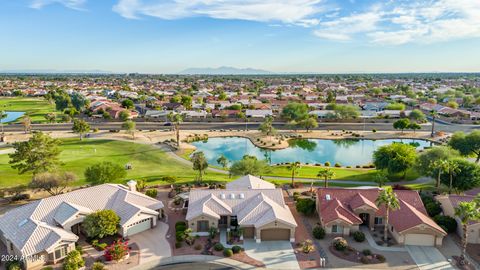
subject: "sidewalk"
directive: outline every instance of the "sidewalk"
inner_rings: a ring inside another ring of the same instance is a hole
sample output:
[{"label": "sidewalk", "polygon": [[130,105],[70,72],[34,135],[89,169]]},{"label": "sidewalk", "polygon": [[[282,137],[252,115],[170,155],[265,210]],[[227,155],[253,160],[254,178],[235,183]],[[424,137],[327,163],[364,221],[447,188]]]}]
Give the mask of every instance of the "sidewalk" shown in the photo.
[{"label": "sidewalk", "polygon": [[406,252],[407,250],[403,247],[393,247],[381,246],[377,244],[371,235],[369,230],[367,229],[369,228],[361,227],[360,226],[360,230],[364,233],[369,244],[369,245],[378,250],[392,252]]}]

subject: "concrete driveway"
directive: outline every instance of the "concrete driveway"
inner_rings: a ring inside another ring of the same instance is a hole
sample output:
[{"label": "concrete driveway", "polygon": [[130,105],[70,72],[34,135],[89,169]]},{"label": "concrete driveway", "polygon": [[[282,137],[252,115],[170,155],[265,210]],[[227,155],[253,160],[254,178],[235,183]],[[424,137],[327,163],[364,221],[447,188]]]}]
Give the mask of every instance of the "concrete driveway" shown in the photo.
[{"label": "concrete driveway", "polygon": [[135,243],[139,246],[140,254],[140,264],[150,261],[159,259],[162,257],[171,257],[171,248],[169,243],[166,238],[166,235],[168,231],[168,224],[158,221],[156,227],[151,229],[134,235],[130,237],[130,243]]},{"label": "concrete driveway", "polygon": [[244,240],[244,248],[247,255],[255,259],[264,263],[266,268],[283,270],[290,269],[300,269],[293,249],[290,242],[286,241],[265,241],[257,244],[254,240]]},{"label": "concrete driveway", "polygon": [[411,246],[405,245],[406,248],[412,258],[420,269],[421,270],[453,270],[455,269],[440,252],[437,248],[433,247],[421,246]]}]

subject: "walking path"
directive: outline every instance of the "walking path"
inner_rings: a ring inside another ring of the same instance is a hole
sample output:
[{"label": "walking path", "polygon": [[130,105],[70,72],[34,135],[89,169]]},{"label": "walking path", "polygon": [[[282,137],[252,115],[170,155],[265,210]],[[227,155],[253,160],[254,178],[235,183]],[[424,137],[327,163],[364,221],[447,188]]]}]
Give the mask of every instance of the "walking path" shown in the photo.
[{"label": "walking path", "polygon": [[360,229],[364,233],[369,244],[369,245],[378,250],[384,251],[395,252],[403,252],[408,251],[403,247],[393,247],[381,246],[377,244],[371,235],[369,229],[365,227],[361,226]]}]

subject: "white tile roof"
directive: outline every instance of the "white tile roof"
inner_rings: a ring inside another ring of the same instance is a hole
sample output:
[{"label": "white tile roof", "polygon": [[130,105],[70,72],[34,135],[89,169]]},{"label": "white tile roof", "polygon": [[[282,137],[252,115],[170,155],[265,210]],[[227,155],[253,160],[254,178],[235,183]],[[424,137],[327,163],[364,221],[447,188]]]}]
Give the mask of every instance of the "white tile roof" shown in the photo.
[{"label": "white tile roof", "polygon": [[159,214],[156,210],[163,208],[162,202],[149,197],[137,192],[130,192],[127,187],[122,185],[110,184],[104,184],[88,188],[76,190],[65,194],[54,196],[33,202],[9,211],[0,217],[0,230],[6,238],[26,256],[35,254],[49,249],[55,247],[57,242],[61,240],[75,241],[79,238],[72,233],[60,227],[70,220],[74,218],[79,214],[88,214],[99,210],[108,209],[114,210],[120,218],[120,225],[124,225],[141,213],[145,213],[155,215]]}]

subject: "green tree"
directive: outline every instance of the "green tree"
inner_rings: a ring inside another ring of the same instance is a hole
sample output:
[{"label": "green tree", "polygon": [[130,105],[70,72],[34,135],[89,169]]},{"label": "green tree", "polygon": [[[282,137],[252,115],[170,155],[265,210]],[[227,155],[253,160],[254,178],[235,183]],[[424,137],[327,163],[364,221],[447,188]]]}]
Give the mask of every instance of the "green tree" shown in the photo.
[{"label": "green tree", "polygon": [[359,109],[357,106],[351,105],[336,105],[334,108],[334,110],[336,118],[341,119],[355,119],[359,117],[360,115]]},{"label": "green tree", "polygon": [[245,155],[242,159],[238,161],[233,163],[230,167],[230,174],[233,175],[249,175],[247,174],[253,175],[260,176],[271,171],[270,167],[265,160],[259,160],[255,157],[253,156]]},{"label": "green tree", "polygon": [[435,179],[438,175],[438,171],[436,167],[432,167],[432,163],[443,160],[447,160],[451,158],[455,158],[460,156],[460,153],[456,150],[452,149],[451,147],[445,146],[435,146],[425,150],[419,154],[416,163],[415,168],[421,175],[425,176],[429,176]]},{"label": "green tree", "polygon": [[297,211],[305,215],[310,216],[314,214],[315,212],[315,200],[314,200],[307,198],[299,198],[295,204],[296,206]]},{"label": "green tree", "polygon": [[85,265],[85,262],[81,254],[78,250],[73,250],[68,253],[63,262],[63,270],[77,270],[79,269]]},{"label": "green tree", "polygon": [[319,170],[317,174],[317,177],[325,179],[324,180],[324,187],[327,188],[328,186],[328,181],[335,177],[335,172],[330,168],[323,168]]},{"label": "green tree", "polygon": [[379,170],[375,173],[374,178],[374,182],[376,182],[381,189],[384,186],[388,179],[388,177],[387,173],[383,170]]},{"label": "green tree", "polygon": [[430,110],[430,115],[432,119],[431,137],[433,138],[435,133],[435,120],[438,115],[438,113],[436,111],[432,110],[431,112]]},{"label": "green tree", "polygon": [[72,130],[73,132],[79,134],[80,140],[82,140],[85,133],[89,132],[90,130],[90,126],[86,121],[79,119],[74,119]]},{"label": "green tree", "polygon": [[228,165],[228,160],[223,154],[218,158],[216,159],[217,163],[221,165],[223,169],[226,169]]},{"label": "green tree", "polygon": [[40,173],[34,176],[29,186],[34,189],[39,189],[43,190],[47,192],[53,196],[57,195],[62,194],[65,189],[77,179],[74,173],[68,172],[56,172],[52,173],[48,172],[43,172],[45,173]]},{"label": "green tree", "polygon": [[[30,133],[31,129],[31,117],[30,119],[29,115],[24,115],[22,118],[22,125],[24,126],[24,130],[25,134],[26,134]],[[3,130],[2,133],[3,135]]]},{"label": "green tree", "polygon": [[76,110],[81,112],[82,111],[88,106],[89,102],[82,94],[75,92],[71,95],[71,102],[73,106]]},{"label": "green tree", "polygon": [[183,106],[187,109],[191,109],[192,107],[192,97],[187,95],[183,95],[181,98],[181,102]]},{"label": "green tree", "polygon": [[480,202],[477,201],[479,200],[475,200],[470,202],[460,202],[455,209],[455,216],[459,218],[461,222],[462,226],[462,243],[461,260],[463,261],[467,260],[465,255],[466,253],[468,234],[468,225],[473,221],[480,221]]},{"label": "green tree", "polygon": [[295,187],[295,175],[297,175],[301,167],[301,163],[297,161],[296,162],[290,163],[287,167],[288,171],[289,169],[291,173],[291,186],[294,187]]},{"label": "green tree", "polygon": [[134,107],[134,102],[132,100],[128,99],[124,99],[122,102],[122,107],[128,109],[133,109]]},{"label": "green tree", "polygon": [[276,129],[273,126],[273,118],[270,116],[267,116],[262,124],[260,124],[259,129],[261,132],[267,136],[271,136],[275,134],[276,133]]},{"label": "green tree", "polygon": [[169,122],[170,120],[173,124],[174,129],[176,136],[177,147],[179,148],[180,146],[180,125],[183,121],[183,117],[181,114],[177,114],[171,113],[168,116]]},{"label": "green tree", "polygon": [[307,118],[308,116],[308,108],[307,104],[303,103],[291,102],[284,107],[281,114],[282,118],[283,118],[289,121],[296,121],[298,122]]},{"label": "green tree", "polygon": [[460,171],[460,167],[458,163],[454,160],[447,160],[447,161],[445,164],[446,171],[448,172],[449,178],[449,194],[451,194],[453,186],[453,177],[454,175],[459,173]]},{"label": "green tree", "polygon": [[132,140],[136,139],[135,138],[136,123],[131,120],[127,120],[122,124],[122,128],[126,130],[125,131],[126,133],[131,135],[132,136]]},{"label": "green tree", "polygon": [[2,140],[0,141],[3,141],[4,133],[3,122],[3,118],[4,120],[7,116],[7,115],[4,111],[0,111],[0,123],[2,136]]},{"label": "green tree", "polygon": [[315,117],[307,117],[307,118],[299,122],[299,125],[304,128],[305,128],[308,133],[310,130],[318,127],[318,123]]},{"label": "green tree", "polygon": [[[464,191],[472,189],[480,186],[480,166],[477,164],[461,158],[457,158],[449,160],[450,164],[446,168],[441,176],[441,183],[449,187],[452,180],[451,188],[460,191]],[[454,163],[456,165],[450,165]],[[452,174],[449,172],[452,171]]]},{"label": "green tree", "polygon": [[412,120],[418,122],[425,122],[426,118],[425,114],[420,110],[419,109],[415,109],[410,112],[409,117]]},{"label": "green tree", "polygon": [[475,130],[468,134],[461,131],[454,133],[448,143],[452,148],[458,150],[462,155],[466,156],[475,155],[476,157],[476,162],[478,163],[480,159],[480,130]]},{"label": "green tree", "polygon": [[374,152],[373,157],[374,163],[377,169],[386,169],[389,174],[393,174],[403,172],[403,179],[405,179],[407,170],[412,167],[415,163],[416,159],[416,154],[415,147],[406,144],[398,143],[394,143],[392,144],[383,146],[379,148]]},{"label": "green tree", "polygon": [[112,210],[106,209],[104,210],[100,210],[96,212],[90,214],[86,216],[82,224],[82,226],[88,238],[92,239],[103,238],[106,236],[114,235],[118,232],[118,228],[120,224],[120,217]]},{"label": "green tree", "polygon": [[405,129],[409,128],[410,124],[410,123],[409,119],[405,118],[397,120],[393,123],[393,127],[396,129],[400,129],[403,134],[404,130]]},{"label": "green tree", "polygon": [[191,161],[193,166],[193,170],[198,171],[198,175],[197,180],[199,182],[201,182],[203,178],[203,174],[204,174],[206,169],[207,169],[209,164],[208,163],[206,158],[203,152],[199,151],[201,152],[195,152],[192,156]]},{"label": "green tree", "polygon": [[414,122],[411,122],[408,127],[410,129],[414,131],[414,134],[416,130],[420,130],[421,128],[421,127],[418,123]]},{"label": "green tree", "polygon": [[111,182],[115,182],[126,177],[127,173],[122,166],[108,161],[105,161],[100,163],[87,167],[84,173],[87,182],[89,182],[94,185],[107,183]]},{"label": "green tree", "polygon": [[397,110],[404,111],[406,107],[405,108],[405,104],[401,103],[397,103],[396,102],[392,103],[389,103],[385,108],[385,109],[390,110]]},{"label": "green tree", "polygon": [[18,169],[20,175],[29,172],[30,172],[34,175],[44,172],[50,171],[56,168],[62,164],[59,158],[61,151],[59,147],[61,141],[57,139],[53,139],[48,135],[41,132],[37,132],[27,141],[13,143],[14,153],[9,154],[11,167],[14,169]]},{"label": "green tree", "polygon": [[384,206],[385,208],[385,214],[384,235],[384,240],[386,246],[388,243],[388,235],[389,215],[390,211],[394,211],[400,208],[399,200],[398,199],[396,195],[390,187],[387,187],[380,191],[376,201],[377,206]]},{"label": "green tree", "polygon": [[448,164],[449,160],[445,159],[446,160],[436,160],[431,163],[430,169],[432,169],[436,171],[437,173],[436,181],[436,185],[437,191],[441,191],[440,190],[441,177],[444,172],[448,170]]},{"label": "green tree", "polygon": [[130,119],[131,114],[130,113],[128,110],[122,110],[119,114],[119,118],[123,121],[128,121],[126,120]]}]

